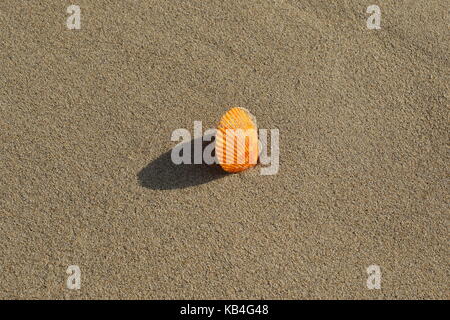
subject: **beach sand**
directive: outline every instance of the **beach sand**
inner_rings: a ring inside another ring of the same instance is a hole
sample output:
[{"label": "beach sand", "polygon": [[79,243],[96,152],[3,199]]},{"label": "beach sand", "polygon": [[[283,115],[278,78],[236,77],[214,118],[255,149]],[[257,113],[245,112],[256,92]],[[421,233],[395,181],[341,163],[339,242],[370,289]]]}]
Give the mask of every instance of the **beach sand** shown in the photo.
[{"label": "beach sand", "polygon": [[[449,42],[448,7],[441,0],[379,1],[382,15],[380,30],[368,30],[366,8],[375,1],[214,0],[204,1],[149,1],[75,0],[81,8],[81,30],[67,30],[67,2],[2,0],[0,6],[0,299],[424,299],[448,299],[449,271],[448,237],[449,117]],[[204,128],[213,128],[230,105],[247,108],[257,117],[259,128],[280,129],[280,167],[277,175],[260,176],[261,165],[241,174],[227,175],[214,166],[175,166],[170,162],[171,133],[180,127],[193,131],[193,121],[203,121]],[[375,264],[382,270],[381,290],[368,290],[366,267]],[[66,285],[68,265],[81,267],[81,290],[69,290]]]}]

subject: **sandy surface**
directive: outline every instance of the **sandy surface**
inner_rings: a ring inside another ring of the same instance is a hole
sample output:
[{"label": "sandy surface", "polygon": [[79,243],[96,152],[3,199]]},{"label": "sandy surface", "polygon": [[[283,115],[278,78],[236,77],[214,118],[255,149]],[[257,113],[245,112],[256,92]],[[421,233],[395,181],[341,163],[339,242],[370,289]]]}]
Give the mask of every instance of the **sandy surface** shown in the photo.
[{"label": "sandy surface", "polygon": [[[449,144],[449,16],[445,0],[378,1],[382,11],[382,30],[368,30],[366,8],[377,1],[305,1],[283,0],[134,1],[76,0],[82,11],[82,30],[66,30],[67,2],[56,0],[1,0],[0,13],[0,298],[122,298],[131,299],[262,298],[281,299],[326,298],[371,299],[394,298],[449,298],[448,210]],[[174,128],[193,128],[193,120],[202,120],[205,127],[213,127],[229,105],[248,108],[257,118],[259,127],[280,129],[281,167],[278,175],[261,176],[258,168],[236,175],[225,175],[216,168],[171,165],[168,153],[175,143],[169,140]],[[82,274],[81,291],[66,289],[67,266],[79,264]],[[375,263],[382,269],[382,290],[368,290],[366,268]]]}]

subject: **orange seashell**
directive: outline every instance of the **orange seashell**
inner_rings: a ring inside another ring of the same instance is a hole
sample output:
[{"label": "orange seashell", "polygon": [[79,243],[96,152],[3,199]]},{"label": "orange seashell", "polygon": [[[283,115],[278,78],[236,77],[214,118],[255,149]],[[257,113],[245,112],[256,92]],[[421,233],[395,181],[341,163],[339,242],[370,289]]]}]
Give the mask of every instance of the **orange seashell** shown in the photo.
[{"label": "orange seashell", "polygon": [[215,145],[216,157],[221,167],[228,172],[240,172],[256,165],[258,158],[258,139],[256,119],[249,111],[243,108],[235,107],[226,112],[221,119],[217,129]]}]

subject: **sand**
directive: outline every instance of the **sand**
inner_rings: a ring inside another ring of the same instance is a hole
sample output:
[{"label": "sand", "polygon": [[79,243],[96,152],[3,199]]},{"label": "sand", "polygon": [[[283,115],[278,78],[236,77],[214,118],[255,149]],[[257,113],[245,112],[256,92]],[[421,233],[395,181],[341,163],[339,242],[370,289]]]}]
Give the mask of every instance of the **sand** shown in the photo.
[{"label": "sand", "polygon": [[[448,210],[449,144],[449,43],[448,8],[442,0],[378,1],[382,11],[381,30],[366,29],[367,7],[377,1],[212,0],[204,1],[149,1],[75,0],[82,10],[81,30],[66,29],[68,2],[3,0],[0,6],[0,299],[445,299],[449,298]],[[235,175],[225,175],[216,167],[171,165],[172,131],[179,128],[193,129],[193,120],[203,121],[204,128],[215,126],[228,105],[248,108],[257,118],[260,128],[280,129],[280,171],[277,175],[260,176],[260,167]],[[382,290],[368,290],[366,268],[374,263],[382,268]],[[78,265],[81,270],[81,290],[69,290],[66,286],[68,265]]]}]

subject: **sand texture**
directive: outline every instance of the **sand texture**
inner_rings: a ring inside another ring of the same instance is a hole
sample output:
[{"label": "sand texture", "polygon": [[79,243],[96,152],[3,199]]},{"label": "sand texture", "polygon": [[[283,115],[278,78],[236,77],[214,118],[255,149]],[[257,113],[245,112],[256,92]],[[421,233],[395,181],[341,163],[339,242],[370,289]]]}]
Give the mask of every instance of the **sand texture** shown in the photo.
[{"label": "sand texture", "polygon": [[[448,2],[440,0],[379,1],[223,0],[187,1],[155,0],[72,0],[1,0],[0,11],[0,299],[412,299],[449,299],[449,256],[449,29]],[[172,165],[170,157],[172,131],[179,128],[193,129],[193,120],[203,121],[204,128],[214,127],[228,106],[244,107],[257,117],[259,128],[280,130],[280,169],[277,175],[261,176],[259,166],[240,174],[226,175],[216,167]],[[381,30],[368,30],[366,8],[377,1],[382,11]],[[382,290],[368,290],[366,268],[374,263],[382,269]],[[67,7],[73,3],[81,7],[81,30],[66,29]],[[66,288],[67,266],[78,265],[82,274],[80,291]]]}]

